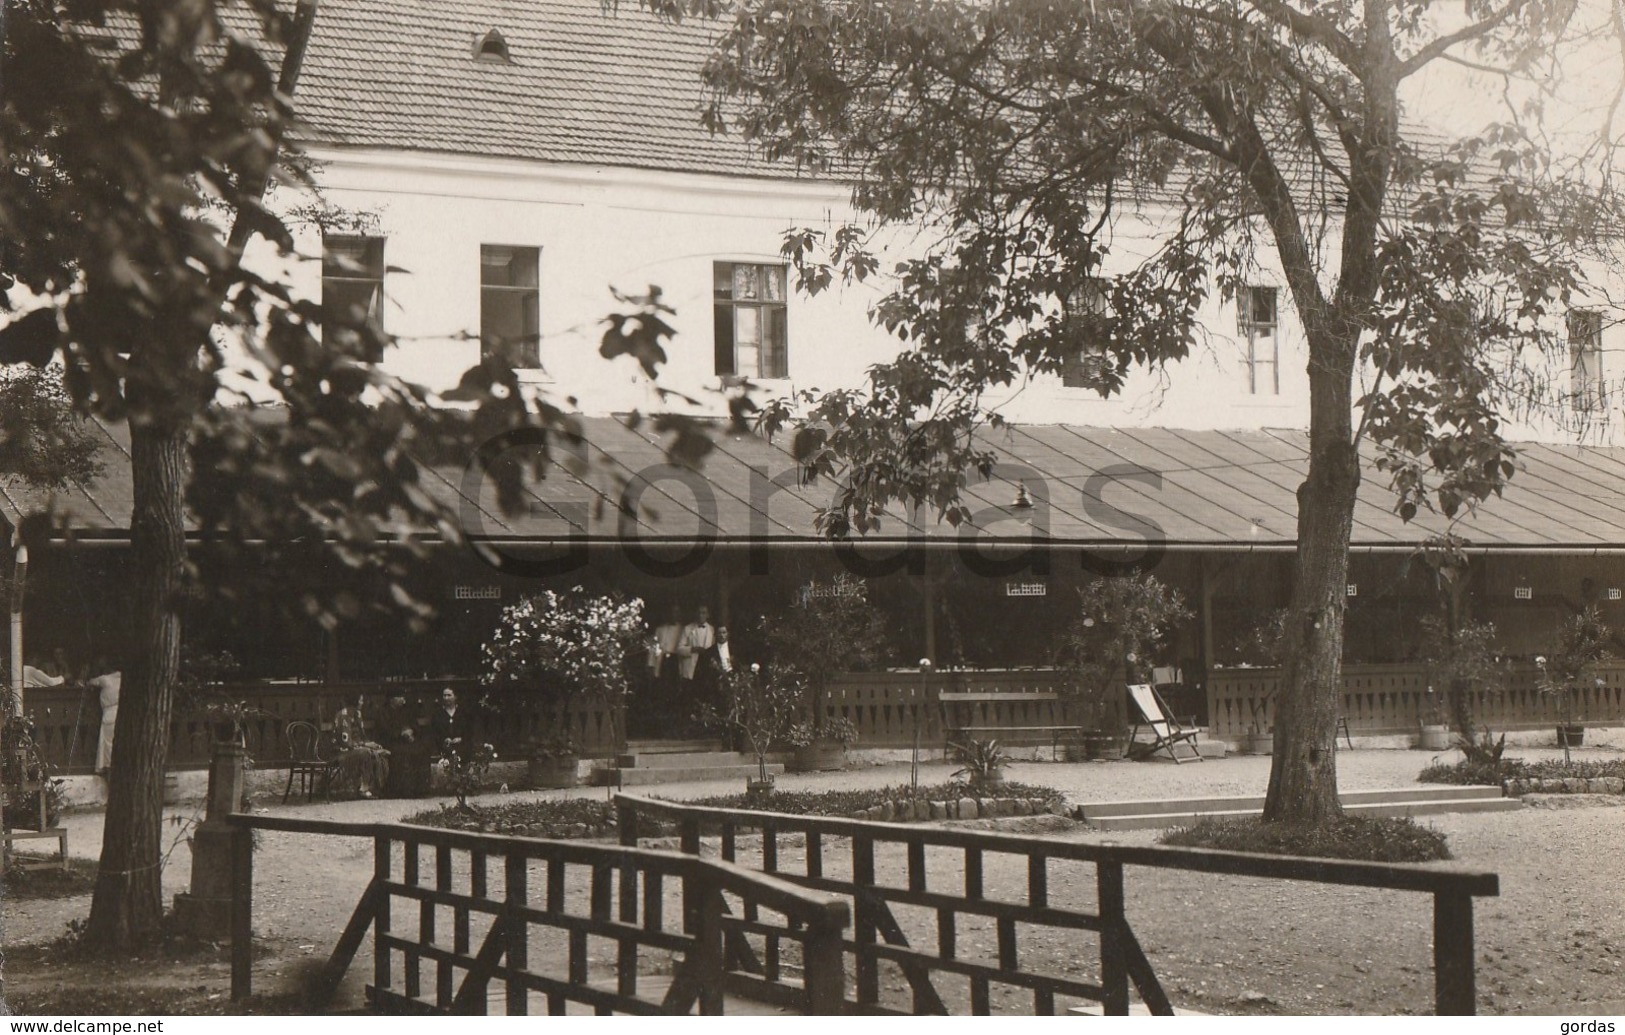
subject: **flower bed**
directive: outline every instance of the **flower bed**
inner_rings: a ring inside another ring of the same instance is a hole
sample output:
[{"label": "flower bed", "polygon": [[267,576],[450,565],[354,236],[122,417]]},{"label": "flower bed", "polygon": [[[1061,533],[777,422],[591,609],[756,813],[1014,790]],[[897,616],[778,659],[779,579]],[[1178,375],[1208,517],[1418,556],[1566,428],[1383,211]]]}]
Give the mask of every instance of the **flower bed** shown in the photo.
[{"label": "flower bed", "polygon": [[1423,862],[1451,858],[1444,836],[1407,818],[1386,819],[1346,816],[1320,827],[1264,822],[1255,818],[1227,820],[1203,819],[1190,826],[1166,831],[1158,842],[1167,845],[1288,855],[1351,859],[1382,862]]},{"label": "flower bed", "polygon": [[1527,762],[1517,759],[1502,759],[1495,763],[1464,761],[1449,765],[1437,764],[1422,770],[1418,777],[1419,782],[1461,785],[1500,786],[1509,796],[1530,793],[1625,793],[1625,758],[1566,762],[1556,759]]},{"label": "flower bed", "polygon": [[[901,822],[1037,815],[1063,810],[1064,796],[1053,788],[1008,782],[994,795],[955,782],[926,786],[816,792],[780,792],[761,800],[741,794],[697,799],[683,804],[743,811],[770,811],[798,815],[817,815]],[[461,830],[553,838],[614,836],[618,831],[616,808],[609,802],[593,799],[519,801],[471,808],[443,807],[409,816],[404,822]],[[651,823],[639,836],[665,836],[675,832],[670,823]]]}]

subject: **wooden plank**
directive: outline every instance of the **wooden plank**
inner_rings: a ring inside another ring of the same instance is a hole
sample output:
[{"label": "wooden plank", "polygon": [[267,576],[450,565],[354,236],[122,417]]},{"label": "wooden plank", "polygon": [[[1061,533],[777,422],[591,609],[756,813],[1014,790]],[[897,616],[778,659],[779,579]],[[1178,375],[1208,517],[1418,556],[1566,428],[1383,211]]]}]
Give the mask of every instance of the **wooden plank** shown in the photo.
[{"label": "wooden plank", "polygon": [[[528,953],[529,929],[528,922],[518,915],[519,909],[528,905],[528,860],[522,856],[510,855],[505,860],[505,904],[507,908],[502,921],[505,941],[505,954],[508,972],[523,973],[528,969]],[[510,977],[507,984],[505,1012],[509,1016],[520,1016],[528,1014],[528,996],[526,986]]]},{"label": "wooden plank", "polygon": [[1126,1016],[1128,1012],[1128,979],[1123,932],[1126,927],[1123,866],[1114,862],[1102,862],[1097,865],[1099,908],[1102,925],[1100,935],[1102,1002],[1103,1013],[1109,1016]]},{"label": "wooden plank", "polygon": [[459,1015],[484,1016],[488,1011],[488,985],[507,949],[507,937],[503,920],[499,918],[493,923],[468,969],[452,1001],[450,1012]]},{"label": "wooden plank", "polygon": [[252,995],[252,965],[253,839],[251,831],[239,829],[233,832],[229,840],[231,865],[231,899],[229,923],[231,942],[231,999],[236,1000],[245,999]]},{"label": "wooden plank", "polygon": [[1435,1008],[1437,1014],[1463,1016],[1476,1014],[1473,913],[1473,903],[1470,895],[1441,893],[1435,896],[1434,912]]}]

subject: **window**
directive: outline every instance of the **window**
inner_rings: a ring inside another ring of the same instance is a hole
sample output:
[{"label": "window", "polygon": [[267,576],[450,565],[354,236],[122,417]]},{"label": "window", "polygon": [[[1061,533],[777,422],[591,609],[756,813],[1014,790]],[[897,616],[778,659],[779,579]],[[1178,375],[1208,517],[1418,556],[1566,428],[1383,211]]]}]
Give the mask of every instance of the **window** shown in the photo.
[{"label": "window", "polygon": [[329,317],[341,325],[353,326],[368,321],[383,326],[384,238],[376,237],[329,235],[323,234],[322,305]]},{"label": "window", "polygon": [[1241,289],[1238,299],[1239,332],[1243,338],[1250,393],[1257,395],[1277,395],[1280,391],[1278,368],[1278,325],[1277,290],[1272,287],[1248,286]]},{"label": "window", "polygon": [[1095,385],[1107,358],[1104,342],[1090,333],[1089,318],[1103,318],[1108,313],[1109,282],[1104,279],[1091,277],[1069,295],[1064,304],[1065,321],[1080,338],[1077,350],[1067,360],[1061,371],[1062,385],[1069,388],[1087,388]]},{"label": "window", "polygon": [[481,359],[503,355],[515,369],[539,369],[539,247],[481,245]]},{"label": "window", "polygon": [[783,378],[788,376],[786,309],[785,299],[786,269],[782,264],[714,263],[714,320],[715,372],[720,376],[736,376],[750,378]]},{"label": "window", "polygon": [[1588,412],[1599,411],[1604,407],[1604,377],[1602,361],[1602,313],[1594,310],[1571,310],[1566,317],[1571,364],[1573,391],[1576,409]]},{"label": "window", "polygon": [[511,55],[507,44],[500,32],[493,28],[477,41],[475,47],[475,56],[477,60],[504,63],[511,63]]}]

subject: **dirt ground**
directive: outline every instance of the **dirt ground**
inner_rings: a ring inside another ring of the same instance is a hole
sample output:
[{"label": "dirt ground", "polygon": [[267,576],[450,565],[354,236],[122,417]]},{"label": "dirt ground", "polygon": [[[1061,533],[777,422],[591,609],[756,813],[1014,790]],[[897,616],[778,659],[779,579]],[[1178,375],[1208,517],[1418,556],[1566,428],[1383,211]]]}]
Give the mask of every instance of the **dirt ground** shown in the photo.
[{"label": "dirt ground", "polygon": [[[1432,1012],[1431,901],[1423,895],[1130,868],[1127,883],[1129,920],[1176,1007],[1209,1013],[1363,1014]],[[1500,873],[1501,896],[1477,901],[1478,1004],[1482,1013],[1592,1016],[1625,1012],[1625,796],[1533,796],[1521,812],[1439,815],[1424,820],[1448,835],[1457,866]],[[53,944],[88,912],[88,896],[23,900],[7,894],[0,903],[7,1005],[20,1012],[214,1013],[229,1010],[229,977],[221,954],[206,945],[110,965],[69,961]],[[363,840],[266,833],[256,853],[255,927],[262,946],[255,967],[256,990],[270,996],[253,1009],[287,1010],[312,967],[326,956],[371,874],[371,845]],[[1243,757],[1182,766],[1128,763],[1017,764],[1010,778],[1058,787],[1074,802],[1262,792],[1269,760]],[[1420,751],[1358,751],[1339,756],[1342,789],[1414,786],[1415,776],[1434,756]],[[1035,931],[1022,942],[1022,966],[1091,980],[1097,971],[1094,938]],[[359,801],[262,807],[271,813],[353,820],[395,820],[434,802]],[[782,779],[787,788],[882,786],[907,782],[907,764]],[[1092,906],[1093,870],[1052,865],[1051,901]],[[1053,820],[1042,825],[1047,836],[1124,844],[1151,844],[1156,832],[1104,833]],[[93,859],[100,849],[100,813],[70,816],[72,854]],[[183,823],[169,828],[177,839],[165,875],[166,894],[185,890],[191,868]],[[988,889],[1025,887],[1021,865],[988,857]],[[682,797],[731,791],[730,785],[692,784],[661,788],[661,796]],[[992,932],[961,931],[964,952],[992,951]],[[355,966],[337,1005],[358,1003],[363,967]],[[994,1011],[1026,1012],[1026,996],[994,997]],[[930,882],[947,889],[960,875],[947,858]],[[932,920],[899,911],[899,923],[923,936]],[[949,768],[935,762],[922,767],[921,783],[943,779]],[[1619,750],[1602,745],[1577,753],[1602,758]],[[787,845],[782,864],[792,868],[800,853]],[[965,1009],[969,999],[954,992],[950,1008]],[[891,974],[888,991],[901,994],[901,976]],[[1523,757],[1544,757],[1549,751],[1519,748]]]}]

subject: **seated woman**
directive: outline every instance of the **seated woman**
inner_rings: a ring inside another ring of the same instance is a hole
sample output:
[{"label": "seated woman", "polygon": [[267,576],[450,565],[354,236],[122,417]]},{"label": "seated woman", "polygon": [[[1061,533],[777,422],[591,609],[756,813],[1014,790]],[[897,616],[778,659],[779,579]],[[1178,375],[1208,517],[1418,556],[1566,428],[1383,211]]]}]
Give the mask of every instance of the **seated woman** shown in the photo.
[{"label": "seated woman", "polygon": [[368,736],[363,711],[364,697],[358,696],[354,705],[342,708],[334,720],[334,732],[339,754],[338,761],[338,789],[351,791],[364,798],[371,798],[381,792],[388,778],[390,752]]}]

